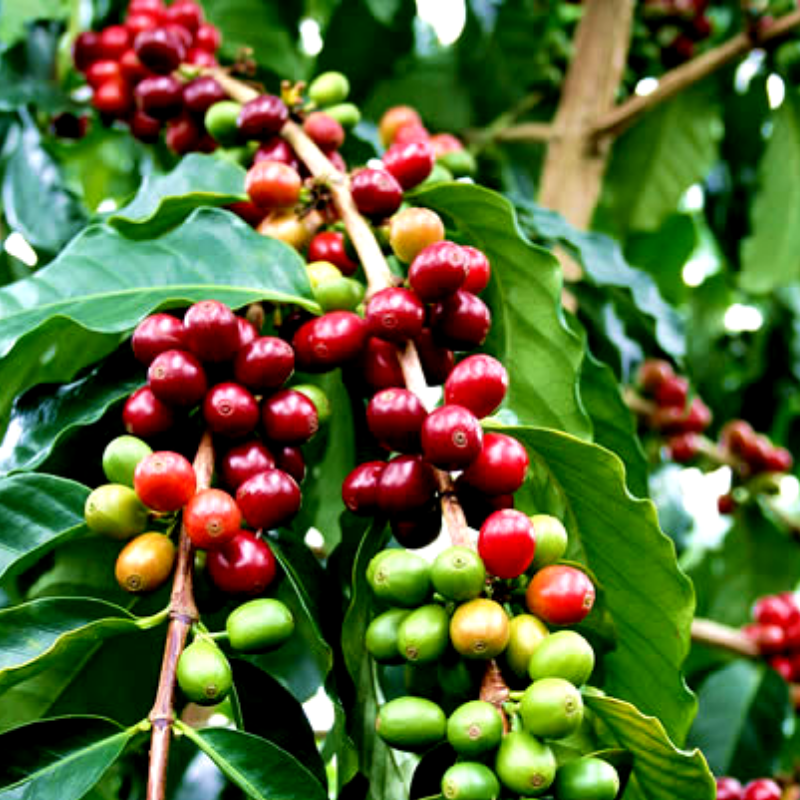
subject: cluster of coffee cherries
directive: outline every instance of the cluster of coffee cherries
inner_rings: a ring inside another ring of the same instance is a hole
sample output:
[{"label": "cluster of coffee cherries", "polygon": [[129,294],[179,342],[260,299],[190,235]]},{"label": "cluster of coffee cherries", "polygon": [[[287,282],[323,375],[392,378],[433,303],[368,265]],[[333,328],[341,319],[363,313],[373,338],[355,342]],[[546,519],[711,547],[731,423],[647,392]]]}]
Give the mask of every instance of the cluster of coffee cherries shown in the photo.
[{"label": "cluster of coffee cherries", "polygon": [[788,682],[800,682],[800,608],[794,595],[788,592],[763,597],[758,600],[753,609],[753,622],[743,628],[743,632],[757,644],[761,653],[772,667]]},{"label": "cluster of coffee cherries", "polygon": [[751,781],[744,786],[734,778],[725,776],[717,779],[717,800],[780,800],[783,796],[781,788],[774,780],[767,778],[762,778]]},{"label": "cluster of coffee cherries", "polygon": [[[560,520],[547,514],[527,517],[514,510],[502,510],[490,516],[480,535],[477,552],[469,546],[451,546],[441,551],[431,563],[416,552],[394,547],[379,552],[368,565],[367,576],[379,612],[367,629],[365,641],[368,652],[381,664],[405,666],[407,695],[393,699],[380,708],[376,721],[377,734],[392,748],[419,752],[447,740],[458,755],[458,762],[442,776],[443,797],[498,798],[501,786],[526,798],[552,792],[561,800],[583,797],[613,800],[619,791],[619,779],[613,766],[597,758],[579,758],[559,768],[549,742],[566,738],[580,729],[585,714],[580,687],[589,680],[595,665],[594,649],[582,635],[566,628],[582,621],[594,605],[595,587],[583,570],[559,562],[567,547],[567,534]],[[503,705],[514,722],[504,736],[504,720],[497,706],[487,699],[476,699],[480,679],[490,659],[510,683],[527,687],[513,695],[519,701]],[[523,517],[528,529],[521,532],[518,517]]]},{"label": "cluster of coffee cherries", "polygon": [[661,61],[667,68],[675,66],[693,57],[698,44],[708,39],[713,34],[712,21],[708,14],[710,0],[645,0],[641,10],[641,18],[646,28],[649,42],[658,44]]},{"label": "cluster of coffee cherries", "polygon": [[111,25],[98,32],[86,31],[76,37],[72,53],[75,64],[93,90],[92,103],[105,119],[126,121],[133,136],[145,142],[156,142],[166,124],[166,142],[171,149],[179,153],[195,150],[210,151],[216,144],[206,133],[203,124],[203,115],[210,104],[225,96],[218,84],[202,78],[185,84],[175,73],[184,64],[199,68],[217,65],[215,55],[222,41],[217,27],[205,21],[201,6],[193,0],[177,0],[167,7],[161,0],[130,0],[123,23]]}]

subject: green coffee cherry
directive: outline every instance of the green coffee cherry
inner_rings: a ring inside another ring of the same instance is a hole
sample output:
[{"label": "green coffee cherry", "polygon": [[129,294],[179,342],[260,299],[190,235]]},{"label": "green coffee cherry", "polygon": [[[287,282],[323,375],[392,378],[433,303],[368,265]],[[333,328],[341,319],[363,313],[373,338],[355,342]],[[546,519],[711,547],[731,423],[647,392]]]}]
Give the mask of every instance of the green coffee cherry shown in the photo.
[{"label": "green coffee cherry", "polygon": [[392,664],[398,664],[404,662],[399,653],[398,644],[398,632],[400,624],[411,613],[406,609],[390,609],[372,620],[366,631],[365,638],[366,649],[375,660],[381,663]]},{"label": "green coffee cherry", "polygon": [[555,789],[555,796],[560,800],[614,800],[619,792],[620,782],[616,769],[607,762],[595,757],[585,757],[568,762],[560,767],[556,776]]},{"label": "green coffee cherry", "polygon": [[428,663],[436,661],[442,657],[449,643],[449,617],[446,611],[442,606],[433,604],[423,606],[409,613],[399,626],[398,633],[398,651],[408,661],[420,663]]},{"label": "green coffee cherry", "polygon": [[436,183],[453,181],[454,177],[452,173],[447,168],[437,162],[428,176],[419,186],[428,186]]},{"label": "green coffee cherry", "polygon": [[532,568],[536,570],[556,562],[563,557],[567,547],[568,537],[565,527],[557,518],[549,515],[539,514],[531,517],[531,521],[534,527],[534,532],[536,540],[536,548]]},{"label": "green coffee cherry", "polygon": [[479,596],[483,589],[486,577],[485,567],[481,558],[473,549],[463,546],[453,546],[440,553],[434,561],[431,568],[431,579],[435,590],[448,600],[461,601],[470,600]]},{"label": "green coffee cherry", "polygon": [[239,141],[239,134],[237,122],[238,116],[242,108],[240,104],[233,101],[221,101],[211,106],[207,111],[204,119],[206,128],[210,135],[224,147],[236,145]]},{"label": "green coffee cherry", "polygon": [[365,294],[365,286],[360,282],[348,277],[341,277],[322,282],[313,291],[315,299],[325,312],[340,310],[352,311],[363,301]]},{"label": "green coffee cherry", "polygon": [[337,121],[347,130],[354,128],[361,121],[361,113],[358,107],[351,103],[341,103],[325,108],[325,113]]},{"label": "green coffee cherry", "polygon": [[478,700],[465,703],[457,708],[451,715],[447,723],[447,740],[460,756],[474,757],[493,751],[499,746],[503,735],[503,724],[499,711],[490,703]]},{"label": "green coffee cherry", "polygon": [[446,721],[444,713],[437,704],[427,699],[412,697],[402,697],[389,702],[380,708],[376,722],[376,732],[384,742],[395,749],[411,751],[423,750],[441,741],[445,737]]},{"label": "green coffee cherry", "polygon": [[589,678],[594,668],[595,660],[594,650],[586,639],[575,631],[559,631],[546,637],[533,653],[528,666],[529,677],[534,681],[548,677],[555,677],[564,679],[576,686],[582,686]]},{"label": "green coffee cherry", "polygon": [[144,532],[148,522],[148,512],[132,488],[117,484],[108,484],[97,488],[87,498],[85,506],[85,518],[87,526],[93,531],[117,539],[127,539]]},{"label": "green coffee cherry", "polygon": [[368,567],[368,579],[375,596],[379,599],[391,605],[407,608],[417,607],[427,599],[431,591],[430,566],[425,559],[414,553],[400,549],[388,551],[387,556],[381,556],[380,563],[370,572]]},{"label": "green coffee cherry", "polygon": [[349,82],[346,76],[340,72],[330,71],[321,74],[313,79],[307,90],[308,97],[312,102],[321,107],[343,102],[349,94],[350,88]]},{"label": "green coffee cherry", "polygon": [[253,151],[247,146],[235,146],[224,148],[221,147],[214,150],[213,155],[217,158],[232,164],[248,167],[251,163],[253,158]]},{"label": "green coffee cherry", "polygon": [[543,678],[532,683],[525,692],[520,703],[520,712],[525,729],[536,736],[551,739],[560,739],[570,735],[578,729],[583,719],[584,706],[580,692],[573,684],[560,678]]},{"label": "green coffee cherry", "polygon": [[439,156],[437,163],[451,172],[454,177],[471,177],[477,172],[477,164],[473,155],[468,150],[458,150],[450,151]]},{"label": "green coffee cherry", "polygon": [[548,635],[548,629],[541,620],[531,614],[521,614],[511,619],[509,626],[509,641],[504,654],[507,664],[518,677],[523,677],[527,675],[531,656]]},{"label": "green coffee cherry", "polygon": [[180,656],[177,667],[177,680],[182,691],[190,701],[203,705],[211,705],[221,702],[230,692],[233,681],[231,669],[227,659],[215,643],[206,639],[198,639],[188,646]]},{"label": "green coffee cherry", "polygon": [[495,771],[505,787],[525,797],[537,797],[545,794],[555,779],[557,765],[555,757],[550,748],[528,733],[522,731],[510,733],[504,737],[497,754],[495,762]]},{"label": "green coffee cherry", "polygon": [[495,774],[484,764],[473,762],[460,762],[447,770],[442,779],[441,787],[443,796],[448,800],[496,800],[500,793],[500,784]]},{"label": "green coffee cherry", "polygon": [[278,599],[262,598],[243,603],[229,615],[226,622],[226,629],[231,647],[242,652],[265,652],[280,646],[293,634],[295,623],[292,614],[288,607]]},{"label": "green coffee cherry", "polygon": [[114,438],[105,448],[102,459],[103,470],[107,479],[112,483],[132,487],[135,468],[142,459],[153,452],[149,445],[139,438],[128,435],[124,435]]},{"label": "green coffee cherry", "polygon": [[289,387],[307,397],[314,405],[317,412],[319,424],[322,425],[328,422],[332,415],[332,408],[330,400],[324,390],[313,384],[302,384]]},{"label": "green coffee cherry", "polygon": [[392,549],[385,549],[378,552],[370,561],[367,567],[366,574],[367,580],[371,587],[375,573],[385,559],[396,551]]},{"label": "green coffee cherry", "polygon": [[326,261],[309,262],[306,266],[306,271],[313,290],[315,290],[324,283],[342,278],[343,276],[340,270],[333,263]]}]

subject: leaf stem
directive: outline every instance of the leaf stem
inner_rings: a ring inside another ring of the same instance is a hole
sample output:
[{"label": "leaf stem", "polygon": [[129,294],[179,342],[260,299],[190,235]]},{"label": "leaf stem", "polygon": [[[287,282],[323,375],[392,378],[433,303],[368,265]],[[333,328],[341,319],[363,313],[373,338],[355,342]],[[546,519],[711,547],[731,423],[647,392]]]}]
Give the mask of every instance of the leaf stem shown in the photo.
[{"label": "leaf stem", "polygon": [[696,618],[692,621],[691,630],[691,637],[693,642],[716,648],[740,656],[756,659],[761,655],[757,643],[740,630],[723,625],[712,620],[701,618]]},{"label": "leaf stem", "polygon": [[161,624],[169,618],[171,607],[169,605],[155,614],[147,617],[140,617],[136,622],[136,626],[141,630],[149,630]]},{"label": "leaf stem", "polygon": [[[163,800],[165,796],[169,750],[173,725],[177,725],[173,710],[178,660],[184,648],[189,630],[199,617],[193,594],[192,582],[194,558],[194,548],[182,524],[181,526],[177,561],[169,608],[170,618],[156,699],[149,716],[152,727],[147,793],[146,800]],[[198,491],[209,487],[214,469],[214,450],[211,434],[207,431],[200,442],[194,462]]]}]

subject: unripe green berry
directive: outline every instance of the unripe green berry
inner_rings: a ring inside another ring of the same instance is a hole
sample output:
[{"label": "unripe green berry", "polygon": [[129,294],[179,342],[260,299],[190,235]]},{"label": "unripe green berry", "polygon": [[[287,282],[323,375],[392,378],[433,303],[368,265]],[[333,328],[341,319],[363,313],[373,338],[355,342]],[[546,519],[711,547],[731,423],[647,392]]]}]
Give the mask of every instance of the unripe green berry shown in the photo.
[{"label": "unripe green berry", "polygon": [[462,546],[453,546],[440,553],[433,562],[431,569],[431,578],[435,590],[449,600],[461,601],[470,600],[479,596],[483,590],[486,577],[485,567],[479,555],[470,548]]},{"label": "unripe green berry", "polygon": [[531,517],[536,541],[536,548],[532,568],[537,570],[554,563],[561,559],[566,551],[568,542],[567,532],[562,522],[555,517],[544,514],[539,514]]},{"label": "unripe green berry", "polygon": [[499,712],[493,705],[485,701],[477,700],[464,703],[452,712],[447,724],[447,737],[450,744],[459,755],[473,757],[490,752],[499,746],[503,735],[503,723]]},{"label": "unripe green berry", "polygon": [[136,466],[145,457],[153,452],[149,445],[139,438],[128,435],[124,435],[114,438],[105,448],[102,459],[102,464],[105,475],[109,482],[126,486],[133,488],[133,477]]},{"label": "unripe green berry", "polygon": [[520,713],[525,729],[536,736],[549,739],[560,739],[570,735],[578,729],[583,719],[583,701],[579,690],[571,683],[560,678],[545,678],[532,683],[525,692],[520,703]]},{"label": "unripe green berry", "polygon": [[365,287],[359,281],[346,277],[339,277],[319,283],[314,290],[314,298],[325,312],[340,310],[352,311],[363,301],[365,294]]},{"label": "unripe green berry", "polygon": [[381,663],[396,664],[402,663],[403,659],[399,652],[398,645],[398,633],[400,624],[409,615],[410,611],[406,609],[390,609],[372,620],[365,633],[365,646],[367,651],[377,661]]},{"label": "unripe green berry", "polygon": [[231,647],[242,652],[265,652],[279,647],[292,635],[295,625],[293,617],[288,607],[279,600],[268,598],[261,598],[242,604],[227,617],[226,629]]},{"label": "unripe green berry", "polygon": [[223,146],[232,146],[240,142],[237,120],[242,107],[239,103],[232,101],[222,101],[214,104],[207,110],[204,120],[206,128],[213,138]]},{"label": "unripe green berry", "polygon": [[340,103],[326,108],[325,113],[337,121],[344,129],[349,130],[355,127],[361,121],[361,113],[358,107],[351,103]]},{"label": "unripe green berry", "polygon": [[455,150],[442,154],[437,160],[437,164],[447,169],[455,177],[471,177],[477,172],[477,165],[474,157],[468,150]]},{"label": "unripe green berry", "polygon": [[302,384],[300,385],[292,386],[291,389],[302,394],[314,404],[317,412],[319,424],[322,425],[328,422],[332,415],[332,408],[330,400],[325,392],[318,386],[311,384]]},{"label": "unripe green berry", "polygon": [[180,656],[177,667],[177,680],[182,691],[190,701],[203,705],[212,705],[221,702],[230,692],[233,682],[231,669],[226,657],[214,642],[206,639],[198,639],[188,646]]},{"label": "unripe green berry", "polygon": [[343,73],[336,71],[330,71],[321,74],[312,80],[308,88],[308,98],[317,105],[323,107],[343,102],[349,94],[350,88],[349,81]]},{"label": "unripe green berry", "polygon": [[117,484],[108,484],[95,489],[87,498],[85,506],[85,518],[87,526],[93,531],[117,539],[127,539],[145,531],[148,521],[148,511],[132,488]]},{"label": "unripe green berry", "polygon": [[441,786],[442,794],[446,800],[496,800],[500,793],[500,785],[496,776],[490,768],[483,764],[475,762],[460,762],[449,768],[443,776]]}]

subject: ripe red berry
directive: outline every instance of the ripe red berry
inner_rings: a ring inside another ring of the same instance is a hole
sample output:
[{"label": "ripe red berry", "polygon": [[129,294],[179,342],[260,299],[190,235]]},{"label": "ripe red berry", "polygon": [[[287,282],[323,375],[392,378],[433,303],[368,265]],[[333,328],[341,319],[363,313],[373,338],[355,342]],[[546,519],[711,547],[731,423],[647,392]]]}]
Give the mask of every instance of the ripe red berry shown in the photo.
[{"label": "ripe red berry", "polygon": [[731,777],[721,777],[716,780],[717,791],[716,800],[741,800],[741,795],[742,787],[739,781]]},{"label": "ripe red berry", "polygon": [[430,135],[428,131],[423,125],[411,123],[403,126],[397,130],[393,140],[393,144],[400,144],[412,142],[424,142],[430,140]]},{"label": "ripe red berry", "polygon": [[764,471],[767,467],[772,449],[772,445],[770,441],[766,436],[754,434],[751,440],[747,442],[744,450],[742,456],[751,472],[755,473]]},{"label": "ripe red berry", "polygon": [[667,443],[667,449],[669,458],[677,463],[682,464],[691,462],[696,456],[698,452],[699,442],[699,438],[697,434],[693,432],[683,433],[670,437]]},{"label": "ripe red berry", "polygon": [[292,338],[297,363],[300,368],[309,372],[324,372],[343,365],[358,356],[363,349],[367,336],[367,326],[365,321],[353,313],[345,311],[334,311],[309,321],[302,325]]},{"label": "ripe red berry", "polygon": [[288,143],[281,136],[276,135],[261,143],[253,158],[253,163],[257,163],[261,161],[273,161],[281,163],[291,167],[299,172],[300,170],[300,164],[294,151]]},{"label": "ripe red berry", "polygon": [[149,71],[142,63],[133,49],[129,49],[119,58],[119,67],[121,76],[129,85],[135,85],[144,78],[149,75]]},{"label": "ripe red berry", "polygon": [[369,430],[380,444],[390,450],[408,454],[419,453],[421,449],[421,429],[427,413],[420,399],[412,392],[403,388],[388,388],[377,393],[369,402],[366,413]]},{"label": "ripe red berry", "polygon": [[202,366],[197,358],[191,353],[181,350],[169,350],[160,354],[152,361],[148,370],[148,382],[155,396],[161,401],[170,405],[192,407],[202,400],[207,390],[207,379]]},{"label": "ripe red berry", "polygon": [[182,43],[178,37],[165,28],[155,28],[141,32],[136,38],[134,45],[135,52],[143,65],[152,72],[162,75],[169,75],[179,66],[185,57],[185,50]]},{"label": "ripe red berry", "polygon": [[134,13],[128,15],[125,21],[125,26],[128,30],[131,38],[134,43],[137,36],[144,31],[153,29],[158,27],[160,23],[159,18],[151,14],[139,13]]},{"label": "ripe red berry", "polygon": [[472,464],[466,469],[461,478],[465,483],[474,487],[489,496],[515,493],[524,482],[529,464],[529,458],[523,446],[516,439],[504,434],[490,432],[484,435],[482,451]]},{"label": "ripe red berry", "polygon": [[194,45],[199,48],[207,51],[213,54],[218,50],[221,44],[221,35],[219,30],[213,25],[209,23],[203,23],[198,28],[195,34],[194,41]]},{"label": "ripe red berry", "polygon": [[465,407],[478,417],[482,418],[489,415],[502,403],[508,388],[508,375],[502,364],[491,356],[481,354],[467,357],[454,368],[447,378],[445,384],[445,402]]},{"label": "ripe red berry", "polygon": [[397,345],[376,337],[368,337],[365,345],[356,365],[353,369],[359,379],[363,379],[367,387],[373,392],[388,388],[404,388],[405,380],[400,365]]},{"label": "ripe red berry", "polygon": [[478,419],[466,408],[456,405],[446,405],[434,410],[425,420],[422,426],[421,435],[423,453],[428,462],[440,469],[451,471],[465,469],[482,453],[483,433]]},{"label": "ripe red berry", "polygon": [[276,337],[259,337],[249,344],[241,348],[237,354],[234,365],[234,373],[238,381],[253,391],[258,393],[278,389],[290,378],[294,371],[295,358],[294,351],[288,343]]},{"label": "ripe red berry", "polygon": [[791,593],[766,596],[758,599],[753,608],[753,617],[756,623],[763,625],[777,625],[785,629],[800,620],[800,611]]},{"label": "ripe red berry", "polygon": [[351,180],[351,192],[355,203],[360,213],[375,219],[379,219],[390,216],[397,210],[402,202],[403,190],[394,177],[384,170],[365,168],[356,173]]},{"label": "ripe red berry", "polygon": [[786,448],[780,447],[773,447],[768,453],[764,463],[764,467],[766,471],[776,472],[780,473],[790,471],[793,465],[793,456]]},{"label": "ripe red berry", "polygon": [[184,320],[187,342],[191,351],[204,361],[219,362],[231,359],[236,353],[239,346],[239,325],[236,317],[228,307],[219,301],[208,300],[193,304],[186,313]]},{"label": "ripe red berry", "polygon": [[395,342],[403,342],[417,337],[421,331],[425,320],[425,307],[416,295],[407,289],[392,286],[377,292],[369,301],[366,308],[366,319],[371,335]]},{"label": "ripe red berry", "polygon": [[169,451],[157,451],[143,458],[136,467],[134,474],[134,488],[141,501],[151,509],[161,512],[171,512],[179,510],[189,501],[196,491],[196,477],[194,469],[188,460],[180,454]]},{"label": "ripe red berry", "polygon": [[478,552],[488,571],[499,578],[507,579],[516,578],[527,570],[533,560],[536,544],[533,525],[527,515],[512,509],[497,510],[487,518],[480,529],[478,544]]},{"label": "ripe red berry", "polygon": [[333,264],[346,276],[351,276],[356,272],[358,264],[348,255],[343,234],[335,231],[318,233],[310,242],[307,257],[309,262],[326,261]]},{"label": "ripe red berry", "polygon": [[460,289],[433,308],[431,317],[433,336],[441,343],[455,350],[468,350],[483,344],[491,328],[491,314],[487,306],[477,296]]},{"label": "ripe red berry", "polygon": [[207,76],[203,76],[195,79],[185,85],[183,91],[183,100],[186,110],[195,115],[202,116],[214,104],[227,99],[227,94],[215,79]]},{"label": "ripe red berry", "polygon": [[253,323],[242,317],[237,316],[238,340],[237,357],[240,350],[250,344],[258,338],[258,331]]},{"label": "ripe red berry", "polygon": [[205,49],[193,46],[187,50],[186,59],[186,63],[201,67],[215,67],[218,63],[214,55]]},{"label": "ripe red berry", "polygon": [[755,433],[750,424],[743,420],[738,419],[730,421],[723,426],[720,433],[720,439],[721,445],[737,455],[742,455],[748,448],[750,444],[755,437]]},{"label": "ripe red berry", "polygon": [[152,144],[158,141],[162,126],[161,121],[154,119],[141,110],[136,110],[131,117],[129,125],[131,133],[136,139],[142,142]]},{"label": "ripe red berry", "polygon": [[139,14],[152,14],[157,20],[162,21],[165,8],[164,3],[160,0],[130,0],[128,7],[128,15]]},{"label": "ripe red berry", "polygon": [[276,463],[276,468],[285,472],[299,484],[303,482],[306,472],[306,468],[304,456],[300,447],[292,445],[275,446],[274,451]]},{"label": "ripe red berry", "polygon": [[240,111],[237,122],[240,133],[244,139],[266,140],[279,132],[288,118],[288,111],[285,104],[279,97],[271,95],[261,95],[245,104]]},{"label": "ripe red berry", "polygon": [[786,632],[780,625],[768,624],[763,625],[757,624],[750,627],[748,634],[755,640],[759,647],[760,652],[768,655],[779,653],[785,649],[786,645]]},{"label": "ripe red berry", "polygon": [[123,409],[123,424],[127,432],[140,438],[148,439],[165,432],[174,425],[174,413],[171,408],[156,397],[148,385],[135,391],[127,400]]},{"label": "ripe red berry", "polygon": [[729,492],[718,497],[717,504],[719,513],[725,515],[731,514],[735,511],[736,503],[733,497]]},{"label": "ripe red berry", "polygon": [[373,516],[379,511],[378,498],[378,488],[381,476],[386,466],[386,462],[378,461],[369,461],[361,464],[354,468],[345,479],[342,485],[342,498],[347,508],[352,512],[361,516]]},{"label": "ripe red berry", "polygon": [[410,189],[425,180],[430,174],[434,167],[435,159],[433,148],[427,140],[394,143],[384,155],[382,160],[386,169],[398,182],[404,190]]},{"label": "ripe red berry", "polygon": [[582,571],[570,566],[556,564],[545,567],[535,574],[526,591],[526,602],[530,611],[546,623],[560,625],[573,625],[583,620],[593,607],[596,591],[591,579]]},{"label": "ripe red berry", "polygon": [[672,366],[666,361],[659,359],[648,359],[643,362],[638,371],[636,379],[644,392],[651,395],[655,393],[666,380],[674,376],[674,372]]},{"label": "ripe red berry", "polygon": [[199,149],[202,132],[196,121],[188,113],[169,121],[166,128],[165,143],[170,150],[178,155],[182,155]]},{"label": "ripe red berry", "polygon": [[393,142],[398,131],[403,127],[410,125],[417,125],[421,126],[422,122],[418,112],[414,109],[408,106],[395,106],[388,109],[381,118],[379,124],[379,136],[384,145],[388,145]]},{"label": "ripe red berry", "polygon": [[102,59],[91,64],[87,70],[86,75],[87,82],[92,88],[96,89],[108,81],[120,80],[122,77],[122,72],[118,61],[114,60]]},{"label": "ripe red berry", "polygon": [[442,518],[441,510],[438,503],[433,502],[426,508],[417,510],[410,514],[391,518],[390,523],[393,536],[401,546],[407,549],[416,549],[428,546],[439,536],[441,530]]},{"label": "ripe red berry", "polygon": [[209,488],[196,493],[188,502],[183,512],[183,522],[185,530],[195,547],[208,550],[219,548],[238,534],[241,527],[241,513],[234,499],[227,493],[219,489]]},{"label": "ripe red berry", "polygon": [[102,58],[116,60],[129,48],[131,43],[129,30],[123,25],[110,25],[102,30],[99,35],[99,49]]},{"label": "ripe red berry", "polygon": [[153,118],[161,120],[168,120],[180,114],[183,106],[183,90],[182,85],[177,79],[170,75],[161,75],[148,77],[139,82],[134,92],[138,108]]},{"label": "ripe red berry", "polygon": [[439,385],[445,382],[455,366],[455,356],[452,350],[442,346],[435,341],[429,328],[424,328],[416,340],[416,345],[426,379],[430,385]]},{"label": "ripe red berry", "polygon": [[159,354],[168,350],[185,348],[185,334],[183,324],[180,320],[170,314],[162,313],[156,313],[145,318],[137,325],[132,337],[132,346],[135,357],[145,365],[149,365]]},{"label": "ripe red berry", "polygon": [[345,130],[339,122],[324,112],[312,112],[305,120],[303,124],[304,131],[315,143],[321,149],[325,152],[335,151],[341,147],[345,139]]},{"label": "ripe red berry", "polygon": [[661,406],[685,406],[688,397],[689,385],[688,380],[681,376],[674,375],[665,378],[654,392],[654,396],[657,404]]},{"label": "ripe red berry", "polygon": [[268,544],[249,531],[243,530],[220,548],[209,552],[207,559],[207,568],[212,581],[221,590],[230,594],[259,595],[271,584],[275,577],[277,569],[276,559]]},{"label": "ripe red berry", "polygon": [[474,247],[463,245],[462,250],[466,258],[466,269],[467,275],[462,288],[474,294],[478,294],[484,290],[488,284],[491,277],[491,268],[489,260],[484,253]]},{"label": "ripe red berry", "polygon": [[259,409],[257,401],[247,389],[235,382],[226,382],[215,385],[207,392],[203,404],[203,416],[210,430],[215,433],[234,438],[242,437],[252,432],[257,426],[259,419]]},{"label": "ripe red berry", "polygon": [[408,276],[411,287],[421,300],[427,303],[442,300],[457,291],[464,283],[467,273],[467,258],[461,246],[449,241],[440,241],[425,247],[416,257],[410,266]]},{"label": "ripe red berry", "polygon": [[279,527],[290,520],[299,510],[301,503],[301,492],[296,482],[289,475],[278,469],[272,469],[257,474],[238,487],[236,495],[236,501],[248,525],[255,529],[270,529]]},{"label": "ripe red berry", "polygon": [[426,508],[433,500],[436,493],[436,484],[432,467],[419,456],[402,455],[395,458],[387,464],[380,478],[378,490],[378,504],[382,512],[396,516],[406,516],[416,510]]},{"label": "ripe red berry", "polygon": [[782,794],[780,786],[774,781],[770,779],[764,778],[752,781],[744,786],[742,800],[781,800]]},{"label": "ripe red berry", "polygon": [[221,471],[223,480],[226,486],[235,491],[242,484],[250,478],[262,472],[275,468],[276,464],[274,456],[265,445],[255,439],[235,446],[226,453],[221,462]]},{"label": "ripe red berry", "polygon": [[311,439],[319,428],[319,419],[316,406],[306,395],[291,389],[285,389],[264,400],[262,404],[262,422],[267,439],[284,444],[302,444]]},{"label": "ripe red berry", "polygon": [[101,58],[101,54],[99,42],[99,35],[95,32],[91,31],[87,31],[79,34],[76,38],[73,45],[73,58],[77,69],[82,72],[85,72],[91,64]]},{"label": "ripe red berry", "polygon": [[182,27],[191,33],[196,32],[203,21],[203,12],[201,6],[191,0],[177,0],[173,4],[166,8],[163,14],[165,21]]},{"label": "ripe red berry", "polygon": [[262,161],[253,164],[247,173],[245,183],[245,190],[253,203],[264,209],[290,208],[298,203],[302,182],[299,174],[295,169],[285,164],[275,161]]},{"label": "ripe red berry", "polygon": [[453,135],[448,133],[441,133],[430,136],[430,142],[434,150],[435,157],[437,158],[450,152],[457,152],[462,151],[464,147],[461,141]]},{"label": "ripe red berry", "polygon": [[122,117],[126,115],[132,104],[132,97],[129,85],[120,77],[109,79],[100,84],[95,90],[92,97],[92,104],[98,111],[111,117]]},{"label": "ripe red berry", "polygon": [[771,668],[775,670],[787,682],[793,681],[796,672],[794,659],[787,656],[779,655],[769,657],[768,662]]}]

